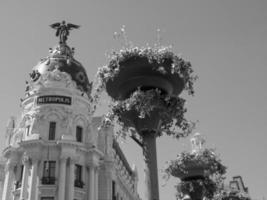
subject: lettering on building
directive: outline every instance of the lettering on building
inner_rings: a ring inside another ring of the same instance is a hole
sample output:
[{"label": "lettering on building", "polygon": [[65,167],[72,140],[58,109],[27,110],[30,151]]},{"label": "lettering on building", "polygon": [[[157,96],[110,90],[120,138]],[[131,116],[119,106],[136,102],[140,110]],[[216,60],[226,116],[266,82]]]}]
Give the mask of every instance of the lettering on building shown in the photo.
[{"label": "lettering on building", "polygon": [[71,97],[66,96],[52,95],[49,95],[45,96],[41,96],[37,97],[37,102],[38,106],[40,104],[60,104],[71,105],[72,101]]}]

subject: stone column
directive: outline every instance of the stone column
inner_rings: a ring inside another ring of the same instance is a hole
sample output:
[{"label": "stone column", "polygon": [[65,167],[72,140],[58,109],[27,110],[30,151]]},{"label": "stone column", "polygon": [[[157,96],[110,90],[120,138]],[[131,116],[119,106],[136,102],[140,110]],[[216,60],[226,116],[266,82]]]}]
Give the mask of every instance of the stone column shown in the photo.
[{"label": "stone column", "polygon": [[32,164],[31,175],[30,180],[29,195],[29,200],[36,200],[36,196],[37,182],[37,176],[38,160],[36,159],[32,159]]},{"label": "stone column", "polygon": [[65,188],[66,172],[66,162],[67,158],[65,157],[61,157],[60,160],[60,170],[59,179],[58,186],[59,184],[58,196],[58,200],[65,200]]},{"label": "stone column", "polygon": [[75,161],[72,159],[70,159],[69,172],[69,180],[68,187],[69,185],[68,190],[69,190],[68,192],[68,196],[69,200],[73,200],[74,198],[74,179]]},{"label": "stone column", "polygon": [[87,191],[85,196],[85,200],[89,200],[90,196],[89,198],[89,193],[90,181],[89,172],[89,168],[86,164],[85,169],[86,169],[85,172],[86,172],[85,177],[86,177],[85,182],[85,191]]},{"label": "stone column", "polygon": [[20,200],[22,200],[27,199],[27,194],[28,184],[29,168],[29,159],[26,157],[24,157],[23,162],[24,167],[23,172],[22,183],[21,187]]},{"label": "stone column", "polygon": [[99,168],[99,172],[98,170],[99,175],[101,172],[102,176],[99,176],[99,178],[98,182],[101,187],[104,186],[102,187],[108,188],[102,192],[99,192],[98,198],[101,199],[112,199],[112,182],[114,175],[113,161],[109,160],[110,161],[105,161],[104,166],[104,167]]},{"label": "stone column", "polygon": [[3,189],[2,200],[11,200],[12,196],[12,190],[14,187],[14,183],[15,175],[14,171],[15,163],[9,159],[6,165],[5,172],[6,173],[5,178],[4,187]]},{"label": "stone column", "polygon": [[98,200],[98,173],[99,169],[98,166],[96,167],[94,167],[94,171],[95,181],[95,200]]},{"label": "stone column", "polygon": [[42,182],[41,182],[43,174],[43,171],[41,171],[42,166],[41,168],[42,164],[43,165],[42,161],[38,160],[37,163],[37,168],[36,183],[35,187],[36,189],[36,195],[35,200],[39,200],[40,198],[41,193],[39,191],[39,187]]},{"label": "stone column", "polygon": [[89,194],[89,200],[95,200],[95,187],[94,189],[95,180],[94,182],[95,176],[94,168],[93,166],[89,166],[89,182],[88,186],[89,184],[89,190],[88,188]]}]

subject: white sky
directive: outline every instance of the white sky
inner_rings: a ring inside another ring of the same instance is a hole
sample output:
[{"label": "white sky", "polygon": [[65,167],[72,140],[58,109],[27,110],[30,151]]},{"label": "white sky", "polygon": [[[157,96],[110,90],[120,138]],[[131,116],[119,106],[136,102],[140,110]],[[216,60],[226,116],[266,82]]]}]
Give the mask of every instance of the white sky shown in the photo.
[{"label": "white sky", "polygon": [[[267,197],[267,163],[266,156],[267,138],[266,134],[267,114],[266,70],[267,66],[266,54],[267,50],[267,1],[261,0],[226,0],[222,1],[216,0],[169,0],[103,1],[26,1],[0,1],[0,22],[1,26],[0,39],[1,46],[0,51],[1,64],[0,71],[0,95],[1,99],[0,110],[0,147],[3,148],[6,122],[10,115],[18,115],[20,111],[19,104],[20,98],[24,96],[25,81],[29,78],[28,74],[39,59],[48,55],[48,48],[54,46],[57,42],[53,30],[47,26],[52,23],[64,20],[82,25],[81,30],[73,31],[68,43],[76,48],[76,58],[83,64],[87,71],[89,79],[92,81],[97,68],[107,63],[105,53],[120,46],[112,36],[122,25],[126,25],[128,36],[137,46],[155,42],[157,28],[161,28],[164,44],[173,44],[175,53],[182,53],[185,59],[190,60],[199,78],[195,85],[196,93],[195,98],[184,95],[188,100],[188,119],[200,121],[196,130],[206,135],[209,145],[216,148],[223,161],[228,167],[228,177],[241,174],[253,198],[262,199],[263,196]],[[168,137],[163,137],[158,140],[158,157],[159,169],[163,167],[165,161],[175,158],[176,154],[187,148],[187,140],[178,141]],[[127,140],[127,145],[123,145],[130,161],[137,164],[139,171],[141,196],[143,195],[142,182],[142,158],[140,149]],[[175,199],[173,186],[175,179],[160,189],[161,199]]]}]

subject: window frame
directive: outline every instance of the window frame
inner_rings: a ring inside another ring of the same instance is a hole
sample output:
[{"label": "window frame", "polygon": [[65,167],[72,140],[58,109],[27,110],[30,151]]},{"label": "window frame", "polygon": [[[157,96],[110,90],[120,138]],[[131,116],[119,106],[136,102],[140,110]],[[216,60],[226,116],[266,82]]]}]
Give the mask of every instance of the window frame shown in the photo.
[{"label": "window frame", "polygon": [[112,182],[112,200],[116,200],[116,183],[113,179]]},{"label": "window frame", "polygon": [[29,136],[30,135],[30,131],[31,125],[28,124],[26,127],[25,133],[26,131],[26,136]]},{"label": "window frame", "polygon": [[[82,172],[83,168],[82,165],[76,164],[75,165],[75,180],[83,181],[82,180]],[[79,171],[78,177],[77,175],[77,171]]]},{"label": "window frame", "polygon": [[[42,184],[45,185],[51,185],[55,184],[56,176],[56,161],[47,161],[47,160],[43,162],[43,169]],[[48,171],[46,168],[47,162],[48,164]]]},{"label": "window frame", "polygon": [[83,172],[83,166],[78,164],[75,164],[75,170],[74,174],[75,172],[74,177],[75,177],[74,182],[74,186],[79,188],[83,188],[84,184],[83,179],[82,181],[83,174],[82,176]]},{"label": "window frame", "polygon": [[50,196],[46,197],[41,197],[41,200],[54,200],[56,198],[52,197],[48,197]]},{"label": "window frame", "polygon": [[48,140],[55,140],[56,136],[56,122],[54,121],[50,121],[49,123],[49,127]]},{"label": "window frame", "polygon": [[[44,163],[43,168],[44,166],[43,171],[43,177],[54,177],[56,176],[56,161],[49,161],[51,160],[47,161],[48,160],[44,161]],[[48,175],[46,176],[46,168],[45,170],[46,164],[48,161]],[[50,170],[54,169],[54,174],[52,174],[52,171]],[[52,169],[52,164],[54,164],[53,168]]]},{"label": "window frame", "polygon": [[18,176],[18,178],[15,183],[15,189],[21,188],[23,176],[24,170],[24,165],[20,165],[17,169],[18,171],[15,173],[19,173]]},{"label": "window frame", "polygon": [[76,141],[79,142],[83,142],[83,127],[81,126],[76,126]]}]

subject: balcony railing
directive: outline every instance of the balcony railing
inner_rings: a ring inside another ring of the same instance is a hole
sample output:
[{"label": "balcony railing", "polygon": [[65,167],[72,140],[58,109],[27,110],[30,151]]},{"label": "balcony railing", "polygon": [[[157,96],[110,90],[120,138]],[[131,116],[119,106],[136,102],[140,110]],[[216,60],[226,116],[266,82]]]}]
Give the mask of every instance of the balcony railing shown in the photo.
[{"label": "balcony railing", "polygon": [[51,185],[55,184],[55,182],[56,178],[54,177],[43,177],[42,180],[42,184],[45,185]]},{"label": "balcony railing", "polygon": [[74,186],[79,188],[83,188],[84,184],[83,181],[79,180],[75,180],[74,182]]}]

